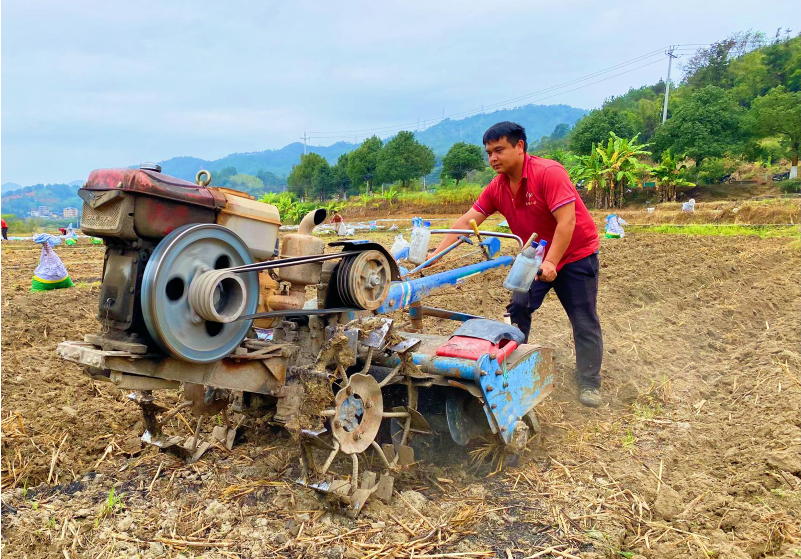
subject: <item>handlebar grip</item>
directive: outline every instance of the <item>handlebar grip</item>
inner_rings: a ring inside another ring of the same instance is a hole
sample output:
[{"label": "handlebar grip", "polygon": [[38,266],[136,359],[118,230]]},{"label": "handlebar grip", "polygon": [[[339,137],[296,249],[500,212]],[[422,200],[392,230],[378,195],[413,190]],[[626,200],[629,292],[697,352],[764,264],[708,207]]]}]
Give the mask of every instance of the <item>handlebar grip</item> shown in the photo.
[{"label": "handlebar grip", "polygon": [[480,241],[481,237],[477,223],[475,219],[471,219],[469,223],[470,226],[475,234],[479,239]]}]

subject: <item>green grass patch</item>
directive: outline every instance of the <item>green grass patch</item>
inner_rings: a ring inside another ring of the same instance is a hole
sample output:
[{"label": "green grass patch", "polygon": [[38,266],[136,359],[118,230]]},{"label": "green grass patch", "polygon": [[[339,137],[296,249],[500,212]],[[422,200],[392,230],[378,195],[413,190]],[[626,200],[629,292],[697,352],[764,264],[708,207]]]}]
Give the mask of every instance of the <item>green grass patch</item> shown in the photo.
[{"label": "green grass patch", "polygon": [[797,238],[801,233],[798,226],[748,225],[724,224],[717,225],[713,224],[693,224],[685,225],[664,224],[660,225],[640,225],[630,226],[626,228],[627,233],[648,233],[715,236],[757,236],[761,238]]}]

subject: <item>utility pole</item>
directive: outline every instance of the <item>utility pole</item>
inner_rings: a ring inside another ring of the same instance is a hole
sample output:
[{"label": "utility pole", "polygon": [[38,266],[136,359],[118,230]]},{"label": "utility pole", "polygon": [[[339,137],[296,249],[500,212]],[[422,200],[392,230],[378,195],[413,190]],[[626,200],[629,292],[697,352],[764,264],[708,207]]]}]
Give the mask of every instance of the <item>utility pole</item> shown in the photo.
[{"label": "utility pole", "polygon": [[672,62],[673,58],[678,58],[674,53],[675,46],[670,46],[668,51],[665,52],[669,59],[668,70],[667,75],[665,96],[664,103],[662,119],[662,123],[665,123],[667,117],[668,101],[670,86],[670,78]]},{"label": "utility pole", "polygon": [[304,155],[308,154],[307,153],[307,140],[309,139],[304,131],[304,135],[300,138],[303,140],[304,146]]}]

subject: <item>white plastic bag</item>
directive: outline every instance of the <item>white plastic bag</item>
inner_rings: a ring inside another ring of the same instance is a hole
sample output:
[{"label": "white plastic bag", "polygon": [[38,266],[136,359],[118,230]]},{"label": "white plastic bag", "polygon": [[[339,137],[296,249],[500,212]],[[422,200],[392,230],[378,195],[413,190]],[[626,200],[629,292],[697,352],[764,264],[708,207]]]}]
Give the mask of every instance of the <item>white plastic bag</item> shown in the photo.
[{"label": "white plastic bag", "polygon": [[336,232],[338,236],[346,236],[347,234],[347,228],[344,221],[340,221],[336,226]]},{"label": "white plastic bag", "polygon": [[405,248],[410,246],[410,243],[403,238],[403,234],[401,233],[396,236],[393,244],[389,252],[394,255],[399,251]]},{"label": "white plastic bag", "polygon": [[694,213],[694,210],[695,202],[694,198],[691,198],[691,199],[684,203],[683,202],[682,208],[682,212],[687,213]]},{"label": "white plastic bag", "polygon": [[628,225],[624,219],[615,214],[611,214],[606,217],[605,236],[608,238],[623,238],[625,235],[623,228],[624,225]]}]

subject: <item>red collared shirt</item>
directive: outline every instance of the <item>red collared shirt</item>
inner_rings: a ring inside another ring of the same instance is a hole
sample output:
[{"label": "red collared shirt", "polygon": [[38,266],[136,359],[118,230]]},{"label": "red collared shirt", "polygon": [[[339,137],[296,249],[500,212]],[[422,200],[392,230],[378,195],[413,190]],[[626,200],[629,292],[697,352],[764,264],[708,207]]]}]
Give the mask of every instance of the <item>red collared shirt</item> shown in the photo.
[{"label": "red collared shirt", "polygon": [[472,207],[487,216],[499,211],[506,219],[512,232],[526,241],[536,230],[539,239],[548,241],[548,250],[551,246],[557,222],[552,212],[564,205],[575,202],[576,225],[570,242],[556,269],[560,269],[565,265],[590,255],[599,250],[599,235],[594,221],[570,180],[567,172],[563,166],[555,161],[534,156],[525,155],[523,174],[517,196],[513,198],[508,177],[502,173],[496,176],[484,189]]}]

